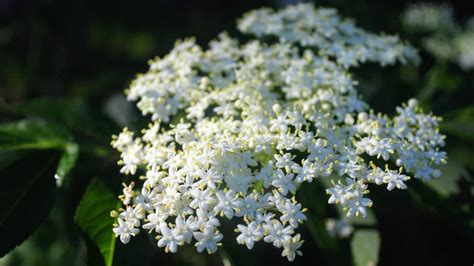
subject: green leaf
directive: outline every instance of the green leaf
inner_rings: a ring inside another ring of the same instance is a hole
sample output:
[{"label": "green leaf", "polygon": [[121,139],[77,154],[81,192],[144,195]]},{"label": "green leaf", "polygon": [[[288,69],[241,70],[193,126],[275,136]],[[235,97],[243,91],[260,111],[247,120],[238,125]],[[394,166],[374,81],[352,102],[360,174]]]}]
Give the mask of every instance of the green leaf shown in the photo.
[{"label": "green leaf", "polygon": [[10,165],[21,158],[29,152],[27,151],[0,151],[0,170]]},{"label": "green leaf", "polygon": [[74,143],[70,143],[65,146],[64,151],[59,162],[57,169],[55,178],[58,185],[59,186],[61,186],[71,170],[73,169],[79,156],[79,145],[78,145]]},{"label": "green leaf", "polygon": [[76,223],[81,229],[98,247],[103,257],[105,265],[112,265],[113,261],[116,240],[112,230],[114,221],[110,216],[110,212],[118,208],[119,202],[111,190],[98,178],[94,178],[88,186],[76,210],[74,219]]},{"label": "green leaf", "polygon": [[28,120],[24,120],[0,124],[0,150],[38,149],[48,149],[63,148],[67,142],[71,140],[70,136],[62,129],[44,121],[40,120],[26,119]]},{"label": "green leaf", "polygon": [[472,158],[474,158],[474,149],[471,148],[472,145],[466,145],[466,143],[462,141],[457,143],[451,142],[449,143],[449,147],[446,147],[447,154],[449,155],[448,161],[448,165],[451,161],[455,161],[460,165],[461,165],[466,169],[474,172],[474,164],[472,164]]},{"label": "green leaf", "polygon": [[19,158],[29,150],[39,150],[50,149],[63,150],[63,154],[57,168],[57,184],[61,185],[68,174],[74,166],[79,154],[79,147],[76,143],[72,142],[72,138],[65,130],[43,120],[35,119],[26,119],[18,121],[0,124],[0,158],[5,157],[0,164],[0,168]]},{"label": "green leaf", "polygon": [[59,157],[57,152],[53,151],[36,151],[30,153],[19,159],[11,163],[0,171],[0,181],[2,185],[0,189],[0,234],[3,238],[0,242],[0,258],[7,253],[30,236],[48,215],[53,205],[56,194],[56,190],[54,178],[55,168]]},{"label": "green leaf", "polygon": [[474,141],[474,104],[461,109],[452,111],[450,113],[443,115],[444,119],[440,126],[442,132],[459,138],[463,140]]},{"label": "green leaf", "polygon": [[80,133],[89,137],[100,140],[105,138],[108,142],[111,132],[116,131],[115,125],[100,112],[100,110],[94,110],[81,99],[77,98],[39,98],[24,103],[20,103],[13,105],[6,106],[7,111],[32,117],[38,117],[62,126],[69,130]]},{"label": "green leaf", "polygon": [[375,230],[357,230],[354,234],[351,240],[351,245],[352,253],[354,260],[354,265],[359,266],[370,266],[377,265],[380,246],[380,240],[379,233]]},{"label": "green leaf", "polygon": [[443,175],[439,178],[436,178],[425,184],[427,184],[438,192],[445,197],[451,194],[455,194],[459,192],[459,187],[457,183],[462,176],[467,176],[468,178],[469,174],[463,166],[457,162],[453,160],[449,160],[447,165],[444,166],[440,169]]},{"label": "green leaf", "polygon": [[426,76],[425,86],[420,92],[417,98],[423,103],[429,104],[432,97],[434,93],[438,91],[451,92],[451,93],[457,91],[462,83],[463,79],[457,72],[450,72],[448,66],[445,62],[440,62],[431,68],[428,72]]},{"label": "green leaf", "polygon": [[428,80],[427,82],[432,86],[439,90],[442,90],[450,92],[457,90],[462,82],[462,76],[457,72],[450,71],[448,65],[445,63],[438,63],[429,71],[427,75]]}]

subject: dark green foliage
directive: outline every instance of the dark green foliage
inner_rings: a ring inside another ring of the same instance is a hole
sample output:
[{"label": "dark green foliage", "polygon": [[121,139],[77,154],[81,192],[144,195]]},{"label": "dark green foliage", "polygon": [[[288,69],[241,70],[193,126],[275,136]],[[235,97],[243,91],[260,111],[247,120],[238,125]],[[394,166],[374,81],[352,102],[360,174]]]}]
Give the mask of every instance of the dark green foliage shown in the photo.
[{"label": "dark green foliage", "polygon": [[56,193],[56,189],[54,177],[58,156],[57,152],[51,152],[32,152],[1,170],[0,171],[0,177],[2,177],[2,185],[0,191],[0,233],[2,237],[0,244],[0,256],[3,256],[30,236],[36,229],[48,216],[53,205]]},{"label": "dark green foliage", "polygon": [[0,150],[8,150],[37,149],[62,149],[70,139],[69,135],[62,129],[42,120],[23,120],[19,121],[1,124],[0,125]]},{"label": "dark green foliage", "polygon": [[110,211],[118,209],[118,201],[116,197],[104,183],[99,178],[93,178],[87,188],[82,199],[77,207],[75,214],[74,219],[79,228],[86,234],[99,249],[103,257],[104,263],[107,266],[112,265],[113,261],[116,240],[113,232],[112,231],[114,219],[110,217]]}]

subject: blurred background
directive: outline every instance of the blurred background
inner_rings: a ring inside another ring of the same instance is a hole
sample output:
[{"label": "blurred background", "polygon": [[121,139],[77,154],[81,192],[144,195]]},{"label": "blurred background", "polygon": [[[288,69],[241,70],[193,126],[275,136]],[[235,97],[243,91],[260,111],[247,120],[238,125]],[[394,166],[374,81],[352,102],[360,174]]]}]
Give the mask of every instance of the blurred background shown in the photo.
[{"label": "blurred background", "polygon": [[[0,0],[0,122],[7,122],[26,117],[38,116],[54,124],[65,126],[82,146],[78,161],[90,166],[100,158],[100,165],[86,169],[75,169],[72,173],[79,180],[67,185],[75,188],[73,193],[56,192],[52,210],[45,215],[38,230],[25,242],[0,260],[0,265],[102,265],[100,252],[73,222],[72,214],[95,170],[103,175],[105,181],[120,186],[115,154],[107,147],[112,135],[125,125],[138,128],[144,123],[132,104],[126,103],[123,92],[137,74],[148,70],[147,60],[167,53],[178,39],[195,35],[198,44],[204,46],[223,31],[238,37],[235,21],[245,12],[263,6],[278,8],[298,2],[279,0],[228,1],[157,0],[152,1]],[[336,217],[335,211],[328,207],[322,185],[317,185],[299,193],[318,208],[312,212],[316,228],[305,228],[304,255],[291,264],[340,265],[357,264],[362,251],[354,251],[354,245],[368,250],[371,265],[471,265],[474,261],[474,163],[474,19],[474,1],[431,2],[451,10],[450,19],[435,21],[432,28],[418,27],[406,10],[421,1],[362,1],[321,0],[315,2],[315,6],[336,7],[343,16],[354,18],[357,25],[368,30],[398,35],[418,48],[422,58],[421,65],[392,66],[364,65],[354,71],[362,96],[377,111],[393,113],[396,106],[415,96],[425,109],[445,118],[440,129],[448,136],[446,149],[450,160],[441,178],[429,183],[412,180],[408,190],[388,193],[376,187],[371,192],[375,203],[370,221],[354,221],[351,226],[356,233],[358,229],[377,233],[375,239],[351,236],[341,239],[321,230],[327,227],[326,217]],[[127,247],[117,242],[114,265],[263,265],[271,263],[275,265],[289,264],[274,247],[262,244],[250,251],[228,239],[224,242],[226,253],[207,256],[185,248],[172,255],[166,254],[148,239],[133,239]],[[88,124],[100,125],[89,131]],[[0,173],[2,183],[8,172]],[[317,193],[323,197],[313,199]]]}]

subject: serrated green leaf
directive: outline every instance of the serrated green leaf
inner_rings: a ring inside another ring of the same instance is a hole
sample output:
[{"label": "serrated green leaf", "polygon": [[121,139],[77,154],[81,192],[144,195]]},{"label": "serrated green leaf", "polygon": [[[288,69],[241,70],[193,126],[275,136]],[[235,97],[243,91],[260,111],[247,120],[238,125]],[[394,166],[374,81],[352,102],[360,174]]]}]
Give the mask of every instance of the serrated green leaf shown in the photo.
[{"label": "serrated green leaf", "polygon": [[56,151],[36,151],[29,154],[0,170],[0,181],[2,185],[0,189],[0,234],[3,238],[0,242],[0,258],[28,238],[48,215],[53,205],[56,191],[54,176],[59,155]]},{"label": "serrated green leaf", "polygon": [[357,230],[354,234],[351,240],[351,245],[352,253],[354,261],[354,265],[359,266],[369,266],[376,265],[378,261],[379,252],[380,246],[380,240],[379,233],[375,230]]},{"label": "serrated green leaf", "polygon": [[114,221],[110,216],[110,212],[118,207],[119,202],[110,189],[98,178],[94,178],[88,186],[76,210],[74,220],[79,227],[98,247],[103,257],[105,265],[112,265],[114,255],[116,239],[112,230]]}]

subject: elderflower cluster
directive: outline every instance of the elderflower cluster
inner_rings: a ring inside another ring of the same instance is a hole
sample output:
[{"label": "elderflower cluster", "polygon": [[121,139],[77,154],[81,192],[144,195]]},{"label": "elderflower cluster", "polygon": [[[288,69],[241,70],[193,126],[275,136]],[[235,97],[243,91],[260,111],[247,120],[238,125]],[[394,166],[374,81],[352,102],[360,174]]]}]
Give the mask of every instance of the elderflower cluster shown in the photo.
[{"label": "elderflower cluster", "polygon": [[419,58],[414,48],[401,43],[397,35],[379,35],[368,32],[355,26],[354,22],[350,19],[340,17],[335,9],[329,8],[316,8],[311,4],[301,4],[292,6],[275,13],[272,9],[266,8],[252,11],[246,14],[239,22],[238,27],[243,33],[251,33],[258,37],[267,36],[277,37],[280,42],[287,42],[296,43],[304,47],[313,47],[318,49],[318,55],[334,57],[339,64],[345,67],[357,66],[367,61],[379,63],[383,66],[393,64],[397,61],[404,63],[408,60],[418,63]]},{"label": "elderflower cluster", "polygon": [[422,31],[426,31],[430,32],[440,30],[450,30],[456,27],[454,19],[453,9],[449,5],[445,4],[420,3],[409,6],[402,16],[403,23],[408,27],[414,30]]},{"label": "elderflower cluster", "polygon": [[[411,177],[427,180],[441,175],[436,166],[445,162],[446,154],[438,149],[444,144],[444,137],[438,131],[439,118],[424,114],[414,99],[398,109],[395,117],[374,113],[360,97],[355,88],[356,83],[348,72],[349,65],[308,48],[299,48],[290,42],[267,43],[255,40],[242,44],[224,33],[210,43],[207,50],[200,47],[191,39],[180,41],[167,56],[150,61],[150,71],[137,77],[126,92],[128,99],[136,102],[143,115],[151,116],[150,125],[139,134],[125,128],[119,135],[113,137],[112,146],[121,153],[121,173],[141,177],[125,186],[121,198],[124,206],[117,215],[118,222],[113,230],[122,242],[126,243],[142,229],[156,236],[158,246],[175,253],[181,245],[194,244],[198,252],[216,253],[224,236],[218,229],[225,220],[236,220],[236,242],[252,249],[256,242],[263,241],[282,249],[282,255],[293,261],[303,242],[298,231],[299,225],[306,220],[305,209],[298,201],[295,195],[298,187],[319,178],[331,178],[333,186],[327,189],[329,204],[341,204],[348,216],[365,215],[372,202],[367,196],[369,183],[386,186],[388,190],[406,188],[405,182]],[[325,29],[351,26],[358,36],[381,40],[385,38],[364,32],[326,9],[319,11],[308,5],[300,5],[272,15],[266,9],[258,11],[275,17],[310,8],[312,13],[293,20],[303,24],[308,17],[317,21],[321,12],[334,24],[327,24]],[[383,64],[387,63],[386,58],[381,56],[382,50],[401,56],[397,51],[410,49],[392,38],[387,47],[374,48],[368,39],[350,47],[341,46],[342,52],[353,48],[370,50],[368,58]],[[353,35],[336,35],[340,43],[353,43]],[[249,13],[240,21],[249,21],[256,13]],[[395,170],[388,166],[390,161],[397,165]],[[408,59],[418,60],[414,55]],[[314,29],[304,28],[309,33]]]},{"label": "elderflower cluster", "polygon": [[453,11],[450,5],[442,4],[423,3],[409,6],[402,17],[403,23],[410,31],[426,33],[427,35],[422,40],[424,48],[436,57],[440,59],[456,62],[459,66],[465,70],[469,70],[474,68],[474,17],[470,18],[464,28],[454,20]]}]

